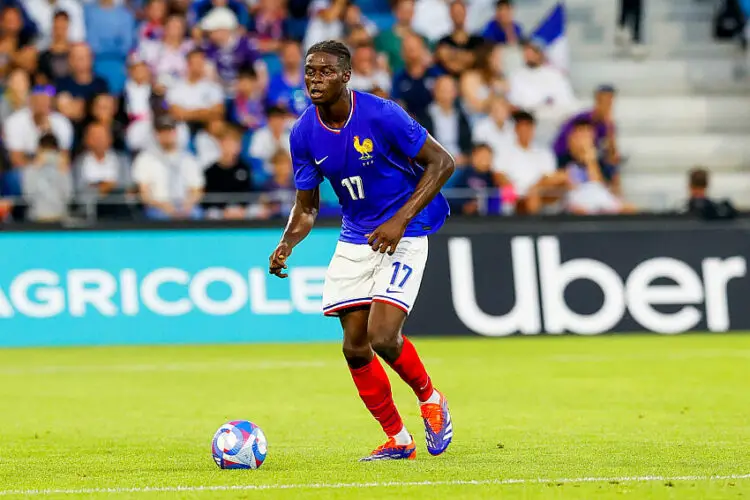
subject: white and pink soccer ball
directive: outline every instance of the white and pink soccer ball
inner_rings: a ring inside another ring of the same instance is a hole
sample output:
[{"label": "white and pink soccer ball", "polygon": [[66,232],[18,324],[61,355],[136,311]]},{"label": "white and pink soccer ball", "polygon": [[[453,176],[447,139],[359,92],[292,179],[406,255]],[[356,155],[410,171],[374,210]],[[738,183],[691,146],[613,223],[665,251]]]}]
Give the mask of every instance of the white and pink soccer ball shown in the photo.
[{"label": "white and pink soccer ball", "polygon": [[212,453],[214,461],[221,469],[257,469],[263,464],[267,454],[267,442],[264,432],[256,425],[246,420],[235,420],[221,426],[214,436],[212,443]]}]

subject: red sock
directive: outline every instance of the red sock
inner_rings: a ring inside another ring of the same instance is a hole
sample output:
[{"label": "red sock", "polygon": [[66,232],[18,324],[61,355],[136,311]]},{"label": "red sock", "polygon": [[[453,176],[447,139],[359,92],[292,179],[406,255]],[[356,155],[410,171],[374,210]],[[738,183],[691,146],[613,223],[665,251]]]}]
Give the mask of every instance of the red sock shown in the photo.
[{"label": "red sock", "polygon": [[403,337],[403,344],[402,351],[398,359],[390,365],[398,374],[413,390],[420,401],[425,402],[432,394],[434,389],[432,383],[414,346],[407,337]]},{"label": "red sock", "polygon": [[364,367],[355,369],[349,368],[360,396],[367,408],[379,423],[388,436],[395,436],[403,427],[403,423],[393,400],[389,380],[386,373],[377,357],[373,357],[372,361]]}]

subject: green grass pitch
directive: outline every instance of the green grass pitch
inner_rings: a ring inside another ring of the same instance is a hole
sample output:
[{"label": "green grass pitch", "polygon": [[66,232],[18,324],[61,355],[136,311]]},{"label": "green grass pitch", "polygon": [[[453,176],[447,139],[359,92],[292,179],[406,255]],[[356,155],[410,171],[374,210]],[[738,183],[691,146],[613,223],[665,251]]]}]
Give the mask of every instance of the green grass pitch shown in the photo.
[{"label": "green grass pitch", "polygon": [[[637,335],[415,341],[436,384],[450,399],[455,431],[453,445],[441,458],[426,453],[417,406],[409,389],[391,373],[397,404],[418,444],[417,461],[363,464],[355,461],[383,442],[382,434],[357,397],[338,345],[241,345],[33,349],[0,350],[0,497],[44,498],[398,498],[702,498],[749,498],[750,486],[750,335],[709,334],[668,337]],[[210,457],[210,440],[217,427],[230,419],[250,419],[261,426],[269,438],[269,456],[258,471],[221,471]]]}]

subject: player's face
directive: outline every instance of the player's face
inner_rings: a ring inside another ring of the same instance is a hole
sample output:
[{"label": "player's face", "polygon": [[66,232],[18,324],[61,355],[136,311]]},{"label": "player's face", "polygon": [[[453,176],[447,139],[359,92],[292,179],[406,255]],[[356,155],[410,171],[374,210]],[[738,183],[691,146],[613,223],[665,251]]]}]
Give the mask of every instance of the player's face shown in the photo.
[{"label": "player's face", "polygon": [[312,101],[316,105],[321,105],[335,102],[341,95],[345,88],[349,80],[351,75],[350,71],[345,71],[340,68],[338,59],[335,55],[324,53],[313,53],[306,58],[305,65],[305,84]]}]

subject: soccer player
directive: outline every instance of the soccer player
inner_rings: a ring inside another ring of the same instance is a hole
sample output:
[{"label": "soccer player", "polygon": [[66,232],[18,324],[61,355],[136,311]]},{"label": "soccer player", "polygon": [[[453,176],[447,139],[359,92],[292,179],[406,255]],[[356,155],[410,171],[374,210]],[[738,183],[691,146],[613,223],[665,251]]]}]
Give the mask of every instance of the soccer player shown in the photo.
[{"label": "soccer player", "polygon": [[270,257],[270,273],[285,279],[288,259],[293,249],[312,229],[319,208],[319,186],[325,177],[332,183],[342,207],[343,221],[339,241],[327,272],[323,294],[324,315],[338,317],[344,331],[343,352],[361,399],[386,433],[388,441],[361,460],[415,459],[416,447],[395,406],[388,377],[378,358],[382,358],[414,391],[419,401],[426,432],[427,449],[433,456],[443,453],[451,442],[453,431],[446,398],[435,389],[412,343],[401,334],[401,329],[418,293],[428,254],[427,236],[441,228],[449,212],[448,203],[439,191],[455,169],[453,157],[395,102],[351,90],[347,86],[351,76],[351,56],[345,45],[336,41],[325,41],[314,45],[307,52],[305,64],[305,83],[313,104],[300,116],[291,132],[291,149],[296,189],[296,200],[280,242]]}]

